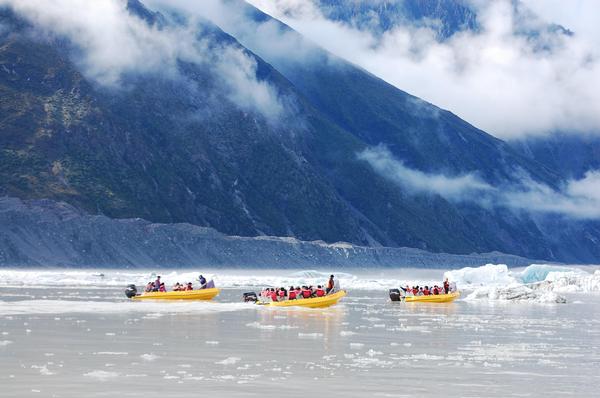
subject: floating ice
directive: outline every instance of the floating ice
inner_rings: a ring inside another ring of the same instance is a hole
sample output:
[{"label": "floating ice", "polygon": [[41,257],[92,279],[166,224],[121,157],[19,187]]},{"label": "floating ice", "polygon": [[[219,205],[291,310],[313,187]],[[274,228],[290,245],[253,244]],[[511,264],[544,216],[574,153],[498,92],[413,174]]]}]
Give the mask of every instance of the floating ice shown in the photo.
[{"label": "floating ice", "polygon": [[154,361],[160,357],[154,354],[143,354],[139,356],[142,360],[147,361],[149,362]]},{"label": "floating ice", "polygon": [[324,335],[321,333],[298,333],[298,337],[300,338],[307,339],[315,339],[322,338]]},{"label": "floating ice", "polygon": [[224,365],[233,365],[241,361],[241,358],[237,357],[229,357],[221,361],[215,362],[215,364]]},{"label": "floating ice", "polygon": [[547,276],[551,273],[568,273],[587,274],[587,272],[576,268],[570,267],[552,265],[542,264],[532,264],[519,273],[516,273],[516,276],[520,282],[527,284],[546,280]]},{"label": "floating ice", "polygon": [[469,295],[465,300],[479,300],[483,299],[492,300],[515,301],[525,301],[543,303],[566,303],[565,298],[549,290],[549,284],[541,284],[519,285],[514,285],[503,287],[494,286],[477,288],[474,292]]},{"label": "floating ice", "polygon": [[95,370],[84,374],[84,376],[89,377],[103,381],[113,378],[118,377],[120,373],[107,371],[99,370]]},{"label": "floating ice", "polygon": [[262,324],[258,322],[252,322],[245,325],[248,327],[257,329],[270,330],[281,329],[279,330],[296,329],[298,328],[297,326],[285,325],[274,325]]},{"label": "floating ice", "polygon": [[0,300],[0,315],[52,314],[64,313],[87,313],[102,314],[125,313],[155,313],[160,312],[168,314],[181,313],[204,313],[227,312],[243,310],[255,310],[255,306],[250,306],[243,303],[192,302],[161,302],[157,301],[149,302],[135,302],[125,301],[118,305],[113,302],[105,301],[80,301],[58,300],[24,300],[7,302]]},{"label": "floating ice", "polygon": [[510,275],[508,268],[505,264],[487,264],[478,268],[466,267],[458,270],[448,271],[444,273],[444,278],[448,278],[450,282],[455,282],[459,288],[467,286],[507,285],[518,282],[514,277]]},{"label": "floating ice", "polygon": [[54,375],[55,373],[50,371],[47,367],[47,365],[32,365],[31,368],[34,369],[38,369],[41,375],[46,376]]}]

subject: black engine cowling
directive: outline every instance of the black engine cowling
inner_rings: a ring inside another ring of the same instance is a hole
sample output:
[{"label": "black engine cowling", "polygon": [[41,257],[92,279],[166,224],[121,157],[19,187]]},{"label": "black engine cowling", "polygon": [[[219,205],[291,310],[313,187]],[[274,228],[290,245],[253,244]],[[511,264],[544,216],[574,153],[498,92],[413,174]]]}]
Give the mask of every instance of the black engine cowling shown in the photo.
[{"label": "black engine cowling", "polygon": [[243,293],[243,298],[244,302],[254,302],[258,301],[258,297],[255,292],[246,292],[248,293]]},{"label": "black engine cowling", "polygon": [[389,292],[389,294],[391,301],[401,301],[401,297],[402,297],[399,289],[390,289]]},{"label": "black engine cowling", "polygon": [[128,298],[132,298],[136,296],[137,294],[137,289],[135,285],[133,284],[129,284],[131,285],[128,285],[125,291],[125,294]]}]

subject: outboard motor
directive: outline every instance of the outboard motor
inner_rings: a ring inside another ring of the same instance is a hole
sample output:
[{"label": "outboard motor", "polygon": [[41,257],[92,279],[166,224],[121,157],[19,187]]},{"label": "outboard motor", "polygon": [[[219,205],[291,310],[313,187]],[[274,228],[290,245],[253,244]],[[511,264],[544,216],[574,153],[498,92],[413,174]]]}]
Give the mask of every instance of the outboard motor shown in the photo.
[{"label": "outboard motor", "polygon": [[243,298],[244,302],[257,302],[258,300],[258,298],[255,292],[246,292],[248,293],[243,293]]},{"label": "outboard motor", "polygon": [[137,294],[137,289],[135,285],[133,284],[129,284],[131,285],[128,285],[125,291],[125,294],[128,298],[132,298],[136,296]]},{"label": "outboard motor", "polygon": [[399,289],[390,289],[389,292],[389,294],[391,301],[401,301],[401,297],[402,297]]}]

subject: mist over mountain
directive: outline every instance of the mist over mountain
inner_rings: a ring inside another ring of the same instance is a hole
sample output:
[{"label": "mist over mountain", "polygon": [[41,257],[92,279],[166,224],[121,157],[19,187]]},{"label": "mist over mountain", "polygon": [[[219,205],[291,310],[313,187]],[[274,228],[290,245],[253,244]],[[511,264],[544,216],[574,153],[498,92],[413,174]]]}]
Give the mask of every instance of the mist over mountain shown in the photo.
[{"label": "mist over mountain", "polygon": [[[600,215],[594,185],[596,174],[565,174],[550,161],[487,134],[457,116],[394,87],[374,75],[326,51],[297,32],[246,3],[237,1],[173,2],[149,1],[149,7],[135,0],[97,3],[78,2],[74,13],[72,3],[57,0],[47,3],[1,0],[0,15],[0,195],[19,198],[64,201],[88,213],[114,218],[142,218],[155,223],[187,223],[212,228],[227,235],[296,237],[301,240],[344,241],[363,246],[411,247],[436,252],[463,254],[498,251],[531,258],[564,261],[592,262],[600,260]],[[476,28],[475,18],[466,12],[469,28]],[[441,35],[448,37],[460,23]]]}]

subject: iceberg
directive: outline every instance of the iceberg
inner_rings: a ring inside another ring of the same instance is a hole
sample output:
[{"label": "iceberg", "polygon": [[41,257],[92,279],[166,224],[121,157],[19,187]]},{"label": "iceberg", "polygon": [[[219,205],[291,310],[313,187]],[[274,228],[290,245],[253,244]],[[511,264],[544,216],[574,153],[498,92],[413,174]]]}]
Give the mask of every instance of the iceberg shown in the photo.
[{"label": "iceberg", "polygon": [[543,264],[532,264],[524,269],[524,270],[517,274],[517,278],[523,283],[531,283],[538,282],[546,280],[548,274],[552,273],[572,273],[587,274],[587,272],[576,268],[570,267],[553,265]]},{"label": "iceberg", "polygon": [[476,268],[470,267],[466,267],[458,270],[448,271],[444,273],[444,278],[448,278],[450,282],[455,282],[459,288],[467,286],[479,286],[502,285],[507,285],[519,282],[510,273],[506,264],[487,264]]}]

